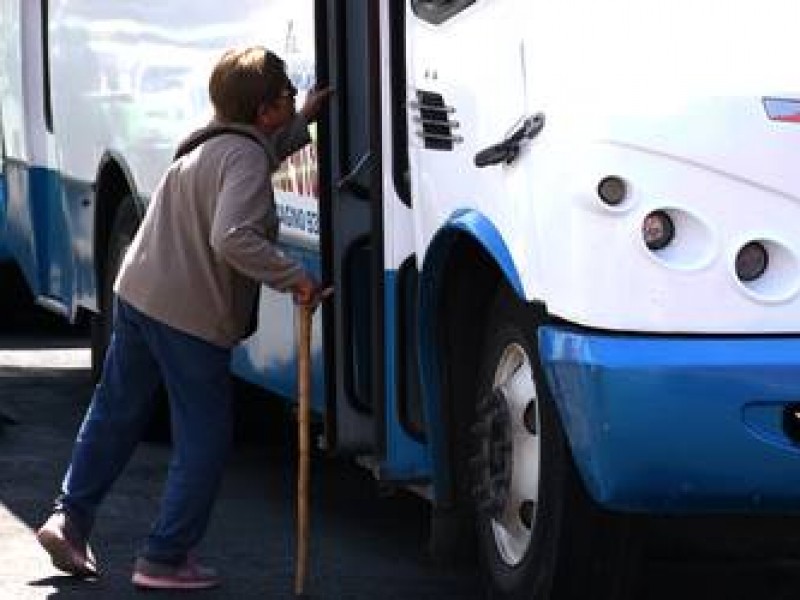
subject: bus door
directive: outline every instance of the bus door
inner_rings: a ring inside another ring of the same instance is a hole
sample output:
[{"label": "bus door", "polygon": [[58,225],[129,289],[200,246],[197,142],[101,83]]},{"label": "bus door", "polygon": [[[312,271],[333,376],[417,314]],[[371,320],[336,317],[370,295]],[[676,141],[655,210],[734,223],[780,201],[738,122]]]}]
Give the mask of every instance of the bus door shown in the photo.
[{"label": "bus door", "polygon": [[[329,447],[339,452],[375,458],[373,466],[382,480],[401,481],[427,493],[434,469],[430,438],[438,433],[433,423],[427,423],[420,383],[418,301],[421,240],[434,234],[444,217],[456,213],[464,199],[474,197],[473,149],[465,150],[464,133],[453,113],[457,94],[465,112],[481,115],[492,135],[499,136],[520,117],[521,93],[511,84],[519,79],[524,51],[517,38],[501,43],[510,70],[484,60],[485,47],[475,43],[484,33],[477,14],[466,15],[470,8],[491,7],[491,14],[513,23],[523,0],[459,1],[386,0],[378,3],[359,0],[326,0],[323,20],[320,79],[336,86],[327,128],[321,131],[321,174],[324,191],[320,206],[323,273],[336,290],[323,315],[327,395],[326,430]],[[471,69],[478,69],[501,90],[511,92],[498,109],[485,115],[474,107],[474,97],[463,94],[463,81],[472,81]],[[502,174],[489,172],[492,182],[502,184]],[[466,47],[470,61],[461,56]]]},{"label": "bus door", "polygon": [[326,434],[329,447],[340,453],[380,455],[384,348],[383,337],[383,314],[381,298],[383,282],[380,137],[380,74],[378,55],[378,3],[355,0],[329,0],[324,3],[324,17],[317,22],[323,30],[317,37],[325,47],[319,49],[320,79],[334,86],[329,121],[320,136],[320,154],[323,197],[320,205],[322,264],[325,279],[335,286],[335,294],[325,308],[324,320],[327,387]]},{"label": "bus door", "polygon": [[416,354],[416,313],[417,269],[413,248],[414,230],[407,181],[408,169],[405,118],[404,1],[374,2],[350,0],[326,2],[326,29],[319,37],[327,42],[327,72],[321,75],[336,87],[323,156],[323,177],[330,182],[330,197],[321,203],[323,270],[337,289],[325,317],[327,355],[328,393],[327,428],[329,441],[338,451],[373,457],[372,466],[381,479],[417,483],[426,479],[429,469],[425,446]]}]

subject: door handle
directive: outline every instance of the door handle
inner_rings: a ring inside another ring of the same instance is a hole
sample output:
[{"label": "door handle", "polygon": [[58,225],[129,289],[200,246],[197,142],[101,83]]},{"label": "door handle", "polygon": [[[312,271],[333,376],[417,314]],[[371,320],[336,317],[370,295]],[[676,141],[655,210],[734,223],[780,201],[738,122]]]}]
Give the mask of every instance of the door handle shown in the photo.
[{"label": "door handle", "polygon": [[544,113],[537,113],[526,118],[516,127],[512,128],[512,132],[503,140],[482,150],[475,155],[474,160],[475,166],[479,168],[505,163],[510,164],[516,159],[522,147],[539,134],[544,127]]}]

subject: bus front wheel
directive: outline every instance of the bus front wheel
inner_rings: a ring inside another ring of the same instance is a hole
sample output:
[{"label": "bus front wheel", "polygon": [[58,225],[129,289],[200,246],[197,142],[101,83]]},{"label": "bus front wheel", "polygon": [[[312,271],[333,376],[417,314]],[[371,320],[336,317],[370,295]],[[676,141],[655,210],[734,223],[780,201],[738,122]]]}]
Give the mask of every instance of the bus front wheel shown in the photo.
[{"label": "bus front wheel", "polygon": [[485,339],[471,431],[471,456],[469,460],[480,559],[491,597],[500,599],[625,598],[631,595],[635,579],[637,549],[628,520],[601,511],[586,494],[577,474],[555,405],[549,396],[538,361],[531,311],[508,290],[502,290],[494,303]]},{"label": "bus front wheel", "polygon": [[110,233],[104,272],[98,288],[100,313],[94,317],[92,328],[91,367],[93,378],[95,382],[99,380],[106,352],[110,341],[113,325],[114,295],[113,286],[126,252],[132,242],[139,224],[139,215],[133,197],[127,196],[121,202],[117,209]]}]

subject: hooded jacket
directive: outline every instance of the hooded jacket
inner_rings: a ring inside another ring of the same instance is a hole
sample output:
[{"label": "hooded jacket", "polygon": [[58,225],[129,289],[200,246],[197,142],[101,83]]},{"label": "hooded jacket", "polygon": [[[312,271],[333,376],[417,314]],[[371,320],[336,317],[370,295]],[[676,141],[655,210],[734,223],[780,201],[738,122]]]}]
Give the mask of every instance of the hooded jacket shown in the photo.
[{"label": "hooded jacket", "polygon": [[[156,188],[142,222],[122,263],[114,287],[119,297],[150,317],[215,345],[231,348],[250,332],[249,326],[261,283],[280,291],[287,291],[303,277],[303,267],[276,245],[279,228],[271,176],[286,157],[310,141],[307,122],[300,114],[282,130],[269,137],[254,127],[238,124],[224,126],[243,130],[247,135],[225,133],[212,137],[173,162],[166,171]],[[191,134],[181,146],[220,123],[213,123]]]}]

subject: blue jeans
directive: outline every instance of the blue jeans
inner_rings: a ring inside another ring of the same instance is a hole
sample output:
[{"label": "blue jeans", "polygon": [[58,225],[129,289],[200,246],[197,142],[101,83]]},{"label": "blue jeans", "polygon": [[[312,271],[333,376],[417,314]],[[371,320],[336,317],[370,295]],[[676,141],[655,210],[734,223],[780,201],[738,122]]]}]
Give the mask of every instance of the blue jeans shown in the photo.
[{"label": "blue jeans", "polygon": [[158,387],[163,378],[168,393],[173,441],[172,455],[158,517],[153,525],[141,554],[150,561],[179,565],[205,533],[230,445],[232,425],[231,384],[229,372],[230,350],[206,342],[150,318],[123,301],[118,299],[115,313],[114,328],[103,371],[78,435],[56,508],[66,512],[87,538],[91,529],[98,506],[129,460],[153,412]]}]

